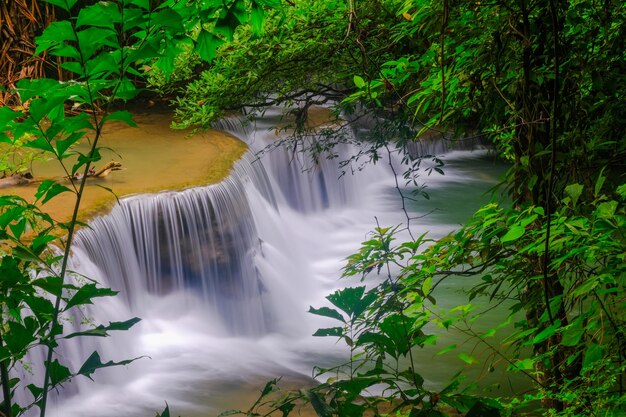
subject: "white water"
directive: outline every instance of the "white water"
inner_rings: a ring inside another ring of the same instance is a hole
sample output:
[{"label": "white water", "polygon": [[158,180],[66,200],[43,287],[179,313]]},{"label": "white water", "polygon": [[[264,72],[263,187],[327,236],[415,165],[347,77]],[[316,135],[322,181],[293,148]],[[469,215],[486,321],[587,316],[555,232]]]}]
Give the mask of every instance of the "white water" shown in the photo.
[{"label": "white water", "polygon": [[[73,269],[121,292],[119,297],[97,300],[97,305],[83,313],[99,322],[118,321],[137,316],[143,320],[128,332],[121,332],[108,339],[72,339],[62,351],[75,370],[97,348],[104,361],[147,355],[130,366],[103,370],[94,375],[95,382],[78,380],[51,405],[50,417],[93,416],[151,416],[168,402],[173,415],[192,416],[218,415],[224,406],[247,408],[249,400],[227,404],[221,397],[249,383],[261,387],[264,380],[282,375],[310,375],[312,365],[333,363],[347,358],[347,349],[329,339],[309,336],[318,328],[334,324],[306,313],[309,305],[321,306],[327,293],[347,283],[338,280],[346,256],[356,251],[378,220],[382,226],[399,224],[405,221],[390,168],[383,163],[340,178],[340,171],[333,167],[334,161],[325,161],[302,174],[299,164],[289,164],[289,155],[277,153],[256,163],[251,156],[241,160],[224,184],[177,192],[127,198],[109,214],[91,223],[92,230],[81,231],[76,243]],[[497,181],[492,171],[482,178],[464,168],[484,163],[484,153],[452,152],[446,158],[451,162],[445,176],[424,178],[432,194],[439,194],[441,204],[430,202],[412,214],[421,214],[437,209],[433,214],[414,223],[415,232],[429,231],[434,237],[449,232],[478,204],[475,197]],[[254,152],[276,137],[258,126],[254,132],[240,131]],[[445,193],[449,188],[466,204],[447,207]]]}]

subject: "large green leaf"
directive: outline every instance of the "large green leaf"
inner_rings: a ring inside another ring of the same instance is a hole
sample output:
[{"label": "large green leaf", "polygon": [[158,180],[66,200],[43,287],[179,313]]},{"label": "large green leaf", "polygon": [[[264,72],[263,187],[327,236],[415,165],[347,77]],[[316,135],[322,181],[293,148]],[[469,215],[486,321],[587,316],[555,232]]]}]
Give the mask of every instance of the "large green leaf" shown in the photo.
[{"label": "large green leaf", "polygon": [[63,382],[71,377],[71,371],[66,367],[60,364],[58,360],[55,359],[52,363],[48,365],[49,374],[50,378],[50,383],[52,387],[53,387]]},{"label": "large green leaf", "polygon": [[36,339],[34,335],[23,324],[9,320],[8,325],[9,332],[3,335],[3,339],[8,349],[15,357],[20,358],[25,353],[25,349]]},{"label": "large green leaf", "polygon": [[80,9],[76,23],[76,27],[79,28],[85,26],[94,26],[114,29],[115,25],[121,22],[122,18],[116,2],[105,2],[103,1]]},{"label": "large green leaf", "polygon": [[100,356],[98,352],[94,351],[90,356],[83,364],[79,370],[77,374],[85,376],[91,379],[91,375],[97,370],[103,368],[117,366],[121,366],[129,364],[140,358],[129,359],[117,362],[111,361],[104,363],[101,362]]},{"label": "large green leaf", "polygon": [[46,2],[54,5],[60,7],[65,10],[68,11],[76,4],[78,0],[42,0]]},{"label": "large green leaf", "polygon": [[201,30],[196,40],[195,49],[203,60],[210,62],[215,58],[217,49],[224,42],[212,33],[205,30]]},{"label": "large green leaf", "polygon": [[336,319],[340,321],[345,322],[345,320],[343,316],[338,312],[334,309],[333,309],[326,307],[322,307],[318,309],[316,309],[312,307],[310,307],[308,312],[317,315]]},{"label": "large green leaf", "polygon": [[60,184],[54,180],[44,180],[39,186],[37,191],[35,195],[37,200],[41,200],[42,205],[61,193],[68,192],[74,192],[66,186]]},{"label": "large green leaf", "polygon": [[78,289],[78,290],[68,301],[65,307],[65,310],[68,310],[73,307],[79,305],[92,304],[93,298],[102,297],[113,296],[118,293],[108,288],[99,288],[94,284],[86,284]]},{"label": "large green leaf", "polygon": [[107,337],[109,331],[124,331],[128,330],[141,320],[136,317],[129,320],[122,322],[110,322],[108,326],[100,325],[92,329],[72,333],[64,337],[66,339],[82,336]]},{"label": "large green leaf", "polygon": [[501,237],[501,242],[504,243],[515,241],[517,240],[525,234],[525,229],[523,226],[519,225],[514,225],[509,228],[509,229],[506,234]]}]

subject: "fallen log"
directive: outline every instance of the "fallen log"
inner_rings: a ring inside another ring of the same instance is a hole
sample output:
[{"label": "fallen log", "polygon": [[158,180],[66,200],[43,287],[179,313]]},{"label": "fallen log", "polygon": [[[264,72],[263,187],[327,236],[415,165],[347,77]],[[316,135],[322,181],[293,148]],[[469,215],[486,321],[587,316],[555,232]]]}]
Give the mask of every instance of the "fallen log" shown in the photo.
[{"label": "fallen log", "polygon": [[[25,173],[18,173],[0,178],[0,188],[4,188],[20,186],[24,186],[35,183],[41,183],[44,179],[35,179],[29,171]],[[115,161],[111,161],[97,170],[91,169],[87,175],[88,178],[103,178],[107,176],[113,171],[122,170],[122,163]],[[74,181],[82,178],[82,174],[78,173],[73,176]],[[65,179],[69,179],[67,176]]]},{"label": "fallen log", "polygon": [[27,172],[25,173],[21,173],[15,174],[1,178],[0,179],[0,188],[5,188],[17,186],[22,186],[30,184],[35,181],[31,173]]},{"label": "fallen log", "polygon": [[90,172],[87,176],[98,178],[102,178],[107,176],[113,171],[117,170],[121,170],[122,164],[119,162],[115,161],[111,161],[100,169],[99,170],[92,173]]}]

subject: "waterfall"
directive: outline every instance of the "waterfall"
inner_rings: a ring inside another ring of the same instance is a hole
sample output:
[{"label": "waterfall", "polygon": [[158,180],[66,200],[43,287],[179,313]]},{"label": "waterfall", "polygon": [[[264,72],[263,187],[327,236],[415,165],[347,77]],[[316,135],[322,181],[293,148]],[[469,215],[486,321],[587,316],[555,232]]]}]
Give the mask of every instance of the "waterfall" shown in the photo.
[{"label": "waterfall", "polygon": [[[108,214],[91,222],[90,227],[78,233],[75,246],[101,269],[110,286],[121,291],[131,307],[137,305],[145,292],[162,295],[175,291],[186,291],[190,297],[201,299],[211,314],[217,315],[233,334],[262,334],[268,332],[272,314],[264,300],[265,287],[254,264],[255,253],[260,250],[258,236],[245,193],[245,183],[250,182],[252,169],[249,159],[245,158],[237,163],[231,175],[219,184],[173,192],[137,196],[125,199]],[[256,176],[256,183],[263,182],[262,172]],[[266,199],[271,197],[270,191],[266,189]]]},{"label": "waterfall", "polygon": [[[346,256],[355,252],[377,223],[391,227],[404,221],[392,172],[384,161],[354,175],[344,175],[337,162],[357,151],[350,139],[337,147],[335,160],[294,159],[292,152],[279,148],[258,159],[255,154],[283,137],[270,127],[276,120],[261,119],[248,126],[233,118],[223,121],[221,127],[246,140],[251,151],[235,165],[230,175],[220,184],[172,192],[126,197],[108,214],[94,220],[77,234],[71,268],[120,292],[117,297],[101,300],[83,311],[86,316],[101,322],[124,320],[136,316],[144,319],[135,328],[106,339],[82,339],[62,353],[76,368],[96,348],[105,360],[118,360],[145,355],[153,359],[143,359],[124,369],[107,369],[93,375],[96,382],[77,380],[74,390],[64,392],[50,410],[50,417],[99,417],[152,415],[168,401],[175,414],[190,417],[214,415],[234,405],[219,402],[227,389],[251,383],[249,395],[251,399],[267,379],[281,375],[310,375],[311,366],[341,362],[349,352],[329,338],[311,338],[316,328],[329,326],[328,320],[305,313],[309,305],[323,306],[325,295],[347,283],[337,281]],[[427,230],[438,237],[454,227],[441,217],[432,222],[428,217],[416,224],[419,234]],[[469,184],[471,174],[447,172],[445,177],[433,178],[435,188],[448,182]],[[432,211],[412,205],[409,210],[417,215]],[[249,406],[248,399],[234,403],[241,408]]]},{"label": "waterfall", "polygon": [[[219,184],[173,192],[134,196],[123,199],[111,212],[90,222],[90,227],[78,232],[75,243],[76,253],[86,256],[97,267],[95,272],[105,285],[121,292],[129,306],[140,311],[145,294],[160,295],[181,292],[185,294],[187,304],[200,302],[207,309],[206,313],[219,321],[228,334],[258,336],[277,330],[272,297],[268,290],[267,279],[258,267],[262,262],[264,241],[274,243],[280,224],[274,224],[274,231],[266,231],[264,236],[259,235],[258,224],[266,228],[270,212],[289,210],[311,212],[340,207],[357,198],[359,187],[354,176],[343,176],[335,161],[324,158],[311,166],[310,161],[293,160],[286,150],[277,148],[260,160],[255,158],[255,152],[277,140],[276,134],[268,130],[237,129],[237,124],[231,121],[227,126],[245,137],[252,150],[236,163],[230,175]],[[249,205],[252,196],[256,196],[256,220]],[[345,155],[353,150],[343,148]]]}]

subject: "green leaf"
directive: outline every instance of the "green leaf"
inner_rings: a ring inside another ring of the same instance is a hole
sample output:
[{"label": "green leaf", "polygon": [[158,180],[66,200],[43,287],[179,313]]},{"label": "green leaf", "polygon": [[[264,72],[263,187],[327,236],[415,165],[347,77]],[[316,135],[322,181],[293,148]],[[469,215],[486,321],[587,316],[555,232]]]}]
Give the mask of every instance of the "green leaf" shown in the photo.
[{"label": "green leaf", "polygon": [[535,361],[531,358],[524,358],[526,359],[516,361],[514,365],[513,365],[515,369],[520,370],[532,370],[534,369]]},{"label": "green leaf", "polygon": [[28,279],[28,272],[23,270],[18,260],[19,258],[14,254],[15,257],[5,256],[2,259],[0,265],[0,277],[2,277],[0,281],[0,288],[5,289],[10,288],[22,282],[26,282]]},{"label": "green leaf", "polygon": [[[241,0],[235,0],[231,7],[217,20],[214,29],[215,32],[224,36],[228,41],[232,41],[235,30],[240,23],[245,20],[245,6]],[[240,7],[244,7],[243,11]]]},{"label": "green leaf", "polygon": [[579,316],[569,324],[565,329],[562,334],[562,338],[560,344],[564,346],[572,347],[578,345],[583,336],[585,332],[583,325],[583,316]]},{"label": "green leaf", "polygon": [[311,390],[301,390],[301,393],[305,395],[308,399],[313,407],[316,413],[320,417],[333,417],[334,411],[329,405],[322,401],[322,400],[316,393]]},{"label": "green leaf", "polygon": [[70,370],[66,367],[60,364],[58,360],[55,359],[48,367],[49,371],[51,387],[54,387],[59,384],[70,378],[71,374]]},{"label": "green leaf", "polygon": [[267,382],[261,391],[260,399],[261,398],[263,398],[272,393],[278,391],[277,385],[278,381],[278,379],[274,379],[272,380]]},{"label": "green leaf", "polygon": [[456,344],[452,344],[437,352],[436,355],[442,355],[451,351],[457,348],[457,346]]},{"label": "green leaf", "polygon": [[71,175],[75,175],[78,170],[86,164],[96,162],[101,159],[100,148],[95,148],[92,152],[94,153],[91,156],[79,153],[77,163],[74,164],[72,168]]},{"label": "green leaf", "polygon": [[428,296],[430,293],[430,292],[432,285],[432,278],[433,277],[429,276],[424,281],[422,285],[422,294],[423,292],[424,296]]},{"label": "green leaf", "polygon": [[557,319],[554,323],[544,329],[535,336],[530,343],[533,344],[537,344],[542,342],[556,334],[561,325],[561,321]]},{"label": "green leaf", "polygon": [[56,276],[49,276],[51,277],[42,278],[32,281],[32,285],[40,288],[46,291],[55,296],[60,296],[62,291],[62,286],[63,286],[61,278]]},{"label": "green leaf", "polygon": [[357,88],[362,89],[366,84],[363,78],[357,75],[354,75],[353,80]]},{"label": "green leaf", "polygon": [[22,246],[17,246],[13,248],[13,254],[15,257],[29,262],[40,263],[41,259],[34,253],[29,248]]},{"label": "green leaf", "polygon": [[348,287],[337,291],[326,297],[331,303],[352,318],[358,317],[376,298],[375,293],[370,292],[364,296],[365,290],[365,286],[359,287]]},{"label": "green leaf", "polygon": [[310,305],[309,313],[317,315],[336,319],[345,323],[345,320],[341,314],[334,309],[333,309],[326,307],[321,307],[320,309],[316,309],[311,306]]},{"label": "green leaf", "polygon": [[77,374],[83,375],[91,379],[91,375],[97,370],[103,368],[109,367],[127,365],[140,358],[136,358],[128,360],[124,360],[119,362],[115,362],[111,361],[104,363],[101,362],[100,356],[98,352],[94,351],[81,367]]},{"label": "green leaf", "polygon": [[245,413],[239,410],[227,410],[223,412],[222,412],[217,416],[220,417],[224,417],[236,415],[247,415],[247,413]]},{"label": "green leaf", "polygon": [[571,198],[573,207],[574,206],[576,206],[578,200],[584,189],[583,185],[579,184],[571,184],[566,187],[565,188],[565,193]]},{"label": "green leaf", "polygon": [[130,79],[124,77],[121,81],[118,88],[115,92],[115,97],[124,100],[129,100],[135,97],[139,94],[140,90],[136,88]]},{"label": "green leaf", "polygon": [[583,368],[588,369],[601,359],[604,353],[604,348],[596,343],[591,343],[585,352],[583,360]]},{"label": "green leaf", "polygon": [[606,202],[600,203],[594,213],[598,218],[605,219],[610,219],[614,217],[617,209],[618,203],[617,201],[610,201]]},{"label": "green leaf", "polygon": [[35,341],[35,337],[23,324],[12,321],[8,321],[9,332],[3,335],[3,339],[9,351],[17,358],[21,358],[25,352],[25,350],[29,344]]},{"label": "green leaf", "polygon": [[501,417],[501,405],[499,408],[487,403],[487,402],[482,399],[480,399],[474,403],[465,415],[465,417]]},{"label": "green leaf", "polygon": [[78,290],[67,303],[65,307],[65,312],[74,306],[79,305],[92,304],[92,299],[98,297],[114,296],[118,293],[108,288],[99,288],[94,284],[86,284],[78,289]]},{"label": "green leaf", "polygon": [[42,0],[44,1],[59,7],[67,11],[71,11],[69,10],[76,4],[78,0]]},{"label": "green leaf", "polygon": [[323,337],[328,336],[332,336],[341,337],[343,334],[343,329],[340,327],[335,327],[331,328],[325,328],[319,329],[312,335],[314,336]]},{"label": "green leaf", "polygon": [[26,142],[23,146],[31,148],[43,150],[54,154],[56,153],[54,149],[50,143],[44,138],[44,137],[40,136],[34,140]]},{"label": "green leaf", "polygon": [[251,24],[253,35],[258,36],[263,33],[264,11],[262,5],[257,2],[258,1],[253,0],[251,6],[250,24]]},{"label": "green leaf", "polygon": [[109,121],[119,121],[123,122],[132,127],[137,127],[137,125],[133,119],[133,115],[127,111],[116,111],[104,117],[103,120],[104,122]]},{"label": "green leaf", "polygon": [[80,131],[78,132],[74,132],[68,135],[66,139],[56,141],[56,150],[57,156],[61,159],[63,159],[70,155],[66,152],[83,137],[85,136],[86,132],[84,131]]},{"label": "green leaf", "polygon": [[108,331],[124,331],[128,330],[141,320],[135,316],[135,318],[122,322],[110,322],[108,326],[100,325],[92,329],[87,330],[78,332],[72,333],[64,337],[66,339],[83,336],[108,337]]},{"label": "green leaf", "polygon": [[27,388],[31,393],[35,399],[35,400],[39,400],[38,399],[43,392],[43,389],[33,384],[29,384],[27,387]]},{"label": "green leaf", "polygon": [[59,184],[54,180],[44,180],[39,186],[35,196],[38,201],[41,200],[42,205],[49,201],[49,200],[62,193],[67,192],[72,192],[72,190],[65,186]]},{"label": "green leaf", "polygon": [[35,51],[35,55],[39,55],[40,53],[53,47],[59,47],[62,51],[65,45],[64,41],[68,41],[75,40],[75,36],[73,28],[70,22],[65,20],[52,22],[50,24],[36,40],[37,46]]},{"label": "green leaf", "polygon": [[525,233],[525,229],[523,226],[519,225],[514,225],[509,228],[509,229],[506,234],[501,237],[501,242],[504,243],[514,241],[518,239],[524,235]]},{"label": "green leaf", "polygon": [[280,9],[282,6],[282,4],[280,0],[258,0],[260,3],[271,8]]},{"label": "green leaf", "polygon": [[113,30],[108,28],[92,27],[77,32],[79,47],[85,60],[90,58],[100,49],[106,46],[116,49],[120,48],[116,38],[116,32]]},{"label": "green leaf", "polygon": [[9,226],[15,238],[20,239],[22,235],[25,230],[26,224],[26,218],[23,218],[16,223]]},{"label": "green leaf", "polygon": [[177,11],[170,8],[162,8],[157,12],[152,14],[151,19],[151,23],[157,27],[169,28],[174,32],[180,32],[184,31],[184,29],[182,17]]},{"label": "green leaf", "polygon": [[606,179],[606,176],[603,175],[604,171],[604,168],[603,168],[596,182],[594,189],[594,196],[597,198],[599,196]]},{"label": "green leaf", "polygon": [[[4,107],[0,107],[0,127],[22,116],[22,113],[13,110],[7,106],[2,106]],[[1,128],[0,131],[4,130],[5,129]]]},{"label": "green leaf", "polygon": [[217,54],[217,49],[223,42],[222,40],[213,34],[205,30],[201,30],[196,40],[195,50],[205,62],[210,62],[214,59]]},{"label": "green leaf", "polygon": [[471,365],[479,361],[475,358],[463,352],[457,356],[457,357],[469,365]]},{"label": "green leaf", "polygon": [[93,26],[109,28],[114,28],[115,24],[120,23],[122,19],[117,3],[113,2],[106,2],[102,1],[90,6],[84,7],[80,9],[76,23],[77,28],[84,26]]},{"label": "green leaf", "polygon": [[134,5],[145,10],[150,10],[150,0],[126,0],[126,3],[130,5]]},{"label": "green leaf", "polygon": [[40,297],[36,296],[25,296],[23,299],[37,317],[42,325],[49,323],[54,313],[54,306],[51,301],[45,298]]},{"label": "green leaf", "polygon": [[170,413],[169,406],[166,401],[166,406],[162,413],[157,413],[157,417],[170,417]]}]

